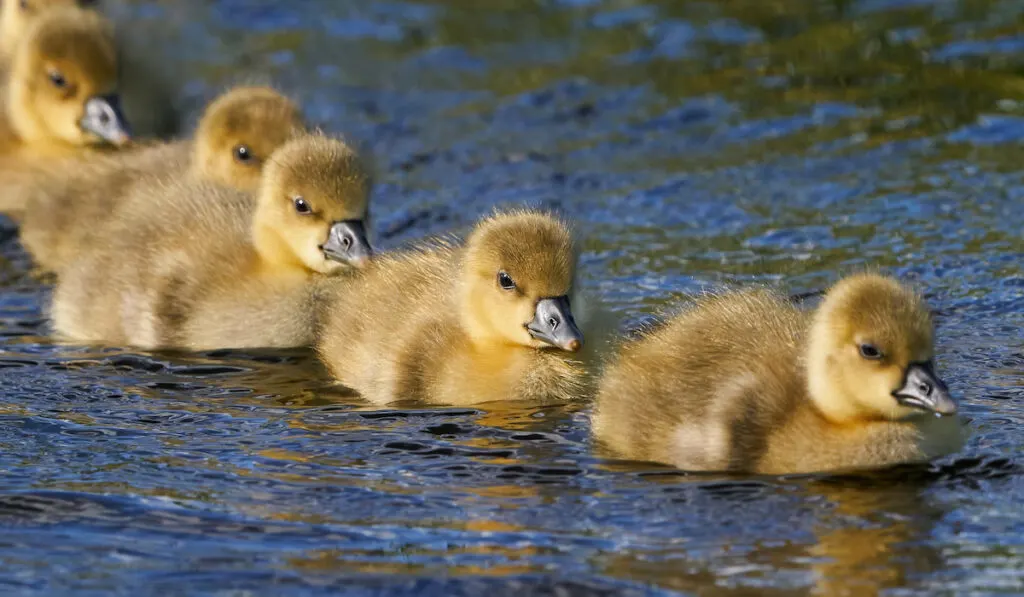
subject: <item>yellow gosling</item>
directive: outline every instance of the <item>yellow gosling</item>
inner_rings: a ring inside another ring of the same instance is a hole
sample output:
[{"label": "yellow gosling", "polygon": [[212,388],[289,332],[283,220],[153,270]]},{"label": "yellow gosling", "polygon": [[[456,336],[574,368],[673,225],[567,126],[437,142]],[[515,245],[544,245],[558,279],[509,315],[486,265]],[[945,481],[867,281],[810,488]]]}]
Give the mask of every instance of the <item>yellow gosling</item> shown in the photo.
[{"label": "yellow gosling", "polygon": [[[168,62],[148,55],[144,49],[149,41],[137,37],[131,44],[123,35],[132,31],[128,28],[119,28],[117,33],[123,34],[114,42],[119,50],[120,87],[123,110],[135,132],[143,137],[168,138],[178,133],[181,119],[175,107],[171,92],[172,86],[168,84]],[[96,0],[0,0],[0,73],[6,73],[14,59],[18,46],[35,25],[51,11],[77,7],[96,11],[100,3]]]},{"label": "yellow gosling", "polygon": [[163,187],[143,190],[120,207],[103,231],[108,242],[97,243],[61,272],[54,294],[51,312],[55,334],[67,341],[137,346],[145,349],[172,348],[195,350],[226,348],[311,346],[314,316],[313,279],[320,275],[335,275],[366,264],[372,253],[362,224],[367,216],[371,181],[357,155],[345,143],[319,135],[307,135],[287,142],[267,161],[255,205],[248,194],[207,182],[169,182]]},{"label": "yellow gosling", "polygon": [[29,164],[34,159],[71,155],[83,147],[104,144],[123,145],[130,139],[127,127],[119,108],[116,54],[110,24],[95,12],[67,8],[49,10],[32,28],[18,47],[12,69],[4,88],[4,118],[0,125],[0,160],[21,159]]},{"label": "yellow gosling", "polygon": [[800,312],[784,297],[760,289],[708,297],[643,338],[625,346],[600,379],[593,429],[595,436],[614,452],[626,458],[664,462],[687,470],[728,471],[780,474],[882,467],[899,463],[924,461],[958,450],[964,440],[955,402],[934,370],[932,325],[929,311],[919,296],[892,279],[870,273],[848,277],[830,290],[815,313]]},{"label": "yellow gosling", "polygon": [[576,254],[571,233],[564,223],[542,213],[519,211],[497,215],[479,222],[462,249],[441,243],[418,250],[378,257],[366,270],[349,279],[336,282],[324,294],[322,322],[318,332],[317,351],[334,377],[373,403],[384,404],[402,400],[418,400],[441,404],[470,404],[503,400],[567,401],[581,395],[585,372],[568,356],[582,347],[583,337],[574,320],[569,300],[575,276]]}]

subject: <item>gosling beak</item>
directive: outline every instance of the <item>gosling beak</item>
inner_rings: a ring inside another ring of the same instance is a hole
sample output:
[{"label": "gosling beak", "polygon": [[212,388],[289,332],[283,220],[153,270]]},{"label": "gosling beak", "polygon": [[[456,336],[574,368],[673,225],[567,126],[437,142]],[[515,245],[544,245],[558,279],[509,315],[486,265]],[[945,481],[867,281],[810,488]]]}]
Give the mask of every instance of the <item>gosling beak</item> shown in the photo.
[{"label": "gosling beak", "polygon": [[118,147],[130,141],[131,135],[128,125],[121,111],[119,97],[115,94],[105,96],[93,96],[85,103],[85,113],[78,125],[83,129]]},{"label": "gosling beak", "polygon": [[560,349],[571,352],[576,352],[582,347],[583,335],[575,323],[567,295],[558,297],[541,299],[536,305],[534,319],[525,326],[532,337]]},{"label": "gosling beak", "polygon": [[951,415],[957,412],[958,406],[950,395],[946,386],[934,373],[931,363],[912,363],[906,371],[904,385],[892,393],[900,404],[940,415]]},{"label": "gosling beak", "polygon": [[374,253],[367,239],[362,220],[347,220],[333,223],[330,229],[327,240],[320,248],[328,259],[349,264],[356,267],[363,267]]}]

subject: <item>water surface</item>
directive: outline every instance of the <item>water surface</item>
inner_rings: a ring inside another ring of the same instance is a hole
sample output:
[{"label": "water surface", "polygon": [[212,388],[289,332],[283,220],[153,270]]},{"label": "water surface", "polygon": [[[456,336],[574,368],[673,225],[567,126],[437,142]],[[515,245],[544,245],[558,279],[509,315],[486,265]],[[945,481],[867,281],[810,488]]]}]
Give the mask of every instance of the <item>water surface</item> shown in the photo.
[{"label": "water surface", "polygon": [[552,208],[576,220],[584,238],[583,283],[630,327],[685,295],[728,284],[773,284],[799,293],[819,289],[844,273],[874,265],[921,286],[938,314],[939,366],[962,404],[974,435],[963,453],[926,466],[855,477],[756,478],[689,475],[661,466],[605,459],[590,445],[588,404],[547,408],[518,404],[476,408],[372,407],[331,388],[314,359],[302,351],[189,355],[54,346],[45,335],[46,286],[35,280],[15,238],[3,241],[0,285],[0,592],[7,594],[118,593],[217,594],[617,594],[923,594],[1024,592],[1024,481],[1019,460],[1024,439],[1024,150],[1024,4],[1011,0],[746,0],[691,2],[611,0],[370,1],[107,1],[125,36],[173,76],[186,112],[233,82],[272,80],[296,96],[317,123],[348,135],[374,155],[380,181],[374,201],[379,245],[391,249],[426,235],[463,229],[498,205],[523,204]]}]

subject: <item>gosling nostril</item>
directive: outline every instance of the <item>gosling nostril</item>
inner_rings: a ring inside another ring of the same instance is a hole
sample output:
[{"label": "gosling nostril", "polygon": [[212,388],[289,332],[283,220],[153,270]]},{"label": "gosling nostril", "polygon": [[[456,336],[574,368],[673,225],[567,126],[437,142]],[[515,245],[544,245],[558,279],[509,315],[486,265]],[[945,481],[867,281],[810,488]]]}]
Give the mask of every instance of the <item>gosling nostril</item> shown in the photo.
[{"label": "gosling nostril", "polygon": [[548,323],[552,330],[558,329],[557,328],[560,322],[556,317],[550,317],[548,321]]},{"label": "gosling nostril", "polygon": [[932,385],[926,382],[921,382],[919,385],[919,389],[921,393],[927,396],[931,394],[933,389]]},{"label": "gosling nostril", "polygon": [[347,249],[351,248],[352,242],[351,238],[346,236],[342,238],[341,242],[343,247],[347,250]]}]

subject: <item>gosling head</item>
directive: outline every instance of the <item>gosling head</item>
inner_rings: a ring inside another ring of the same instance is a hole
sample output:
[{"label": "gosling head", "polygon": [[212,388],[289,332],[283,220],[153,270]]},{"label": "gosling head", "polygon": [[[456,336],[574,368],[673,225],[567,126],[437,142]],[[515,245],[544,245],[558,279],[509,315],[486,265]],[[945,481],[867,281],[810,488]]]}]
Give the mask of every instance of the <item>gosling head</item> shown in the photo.
[{"label": "gosling head", "polygon": [[808,381],[812,397],[825,414],[838,422],[861,420],[901,420],[923,415],[953,415],[958,409],[946,386],[933,369],[933,328],[929,310],[919,296],[893,279],[874,274],[863,274],[846,278],[830,290],[814,316],[807,359]]},{"label": "gosling head", "polygon": [[473,337],[490,341],[536,348],[548,347],[573,352],[582,348],[583,336],[574,319],[569,300],[575,275],[576,253],[571,232],[563,222],[543,213],[521,211],[496,215],[478,224],[467,241],[462,272],[462,304],[464,325]]},{"label": "gosling head", "polygon": [[288,141],[272,155],[265,165],[258,194],[258,205],[254,221],[256,246],[264,259],[271,263],[295,266],[318,273],[333,274],[347,267],[363,267],[373,254],[364,225],[368,215],[368,206],[371,189],[371,177],[356,153],[344,142],[318,134],[306,134]]},{"label": "gosling head", "polygon": [[126,122],[121,112],[118,91],[118,67],[111,23],[94,11],[72,8],[51,9],[42,14],[18,46],[8,86],[8,108],[15,130],[26,141],[54,141],[77,146],[104,143],[123,145],[129,141],[130,136]]},{"label": "gosling head", "polygon": [[6,0],[0,3],[0,54],[5,60],[9,60],[23,36],[42,14],[51,8],[80,6],[87,7],[96,3],[88,0]]},{"label": "gosling head", "polygon": [[252,192],[257,190],[263,165],[272,154],[287,141],[305,131],[301,110],[290,100],[270,87],[236,87],[216,99],[207,107],[196,131],[193,164],[201,177],[230,187]]}]

